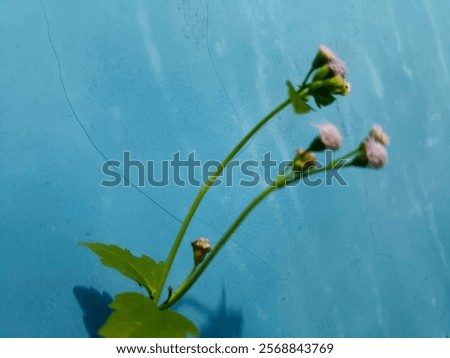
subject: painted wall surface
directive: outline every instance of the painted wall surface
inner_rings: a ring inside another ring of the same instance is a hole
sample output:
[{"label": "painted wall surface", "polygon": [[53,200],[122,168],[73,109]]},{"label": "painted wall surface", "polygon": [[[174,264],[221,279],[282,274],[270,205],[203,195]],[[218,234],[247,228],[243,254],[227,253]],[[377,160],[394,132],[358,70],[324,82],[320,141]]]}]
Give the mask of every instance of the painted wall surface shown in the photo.
[{"label": "painted wall surface", "polygon": [[[348,185],[295,186],[275,193],[252,213],[209,269],[177,309],[198,324],[204,337],[444,337],[450,334],[450,233],[448,176],[450,172],[450,40],[450,1],[367,1],[134,1],[2,0],[0,6],[0,337],[92,337],[109,314],[107,305],[115,294],[129,290],[143,292],[137,285],[101,265],[96,256],[78,244],[81,240],[111,243],[164,260],[198,187],[180,185],[102,188],[104,158],[122,160],[124,151],[129,151],[133,160],[153,160],[159,174],[161,160],[170,160],[177,151],[184,160],[191,151],[201,161],[222,158],[256,122],[287,97],[285,81],[301,82],[319,45],[327,44],[346,61],[353,92],[326,109],[299,118],[289,108],[263,129],[238,158],[260,160],[268,150],[276,161],[291,159],[295,148],[307,145],[316,132],[309,124],[329,120],[340,128],[344,138],[343,150],[352,150],[367,133],[373,123],[380,123],[390,135],[389,164],[381,170],[349,169],[342,173]],[[215,243],[241,209],[266,185],[244,188],[235,183],[232,187],[219,186],[208,193],[188,232],[169,282],[176,287],[192,265],[191,240],[202,235]],[[138,185],[137,171],[131,173],[131,182]],[[234,171],[234,180],[243,176]]]}]

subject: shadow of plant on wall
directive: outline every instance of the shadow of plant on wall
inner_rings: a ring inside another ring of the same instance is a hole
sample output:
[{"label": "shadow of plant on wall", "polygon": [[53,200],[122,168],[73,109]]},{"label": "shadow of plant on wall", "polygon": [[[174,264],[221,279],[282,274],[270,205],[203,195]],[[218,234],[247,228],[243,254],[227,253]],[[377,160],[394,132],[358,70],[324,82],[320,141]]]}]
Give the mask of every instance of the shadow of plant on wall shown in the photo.
[{"label": "shadow of plant on wall", "polygon": [[[227,307],[226,298],[226,292],[224,287],[222,287],[221,299],[216,308],[209,308],[196,300],[188,297],[179,304],[177,308],[191,307],[206,317],[206,323],[200,327],[200,336],[203,338],[238,338],[242,337],[242,326],[243,320],[241,310]],[[90,338],[100,338],[98,331],[107,321],[113,311],[109,306],[113,301],[113,297],[106,292],[101,293],[92,287],[74,286],[73,291],[74,295],[78,302],[83,313],[83,320],[87,333]]]},{"label": "shadow of plant on wall", "polygon": [[101,293],[92,287],[89,288],[81,286],[74,286],[73,292],[83,312],[83,321],[89,337],[94,338],[100,337],[98,331],[106,322],[113,310],[109,306],[113,300],[111,296],[106,292]]},{"label": "shadow of plant on wall", "polygon": [[224,287],[222,287],[221,299],[218,305],[214,308],[209,308],[205,305],[194,299],[187,297],[179,303],[178,307],[192,307],[206,317],[206,323],[200,327],[200,337],[205,338],[241,338],[242,336],[243,317],[240,309],[232,308],[227,307],[226,298],[226,292]]},{"label": "shadow of plant on wall", "polygon": [[[295,85],[287,80],[287,98],[264,117],[246,134],[217,167],[215,173],[211,175],[196,196],[181,226],[166,260],[159,262],[148,256],[135,256],[128,250],[112,244],[96,243],[80,243],[99,256],[104,265],[116,269],[125,276],[136,282],[146,290],[146,295],[130,292],[119,294],[109,306],[114,311],[98,332],[102,337],[166,337],[179,338],[199,335],[199,331],[193,322],[172,308],[192,287],[249,214],[266,198],[275,191],[294,187],[299,183],[319,174],[351,167],[380,169],[387,163],[386,146],[389,142],[389,137],[380,126],[374,125],[367,135],[349,151],[335,160],[326,160],[323,166],[316,158],[326,151],[337,151],[341,148],[342,138],[338,129],[331,123],[315,124],[318,132],[308,145],[297,149],[285,167],[281,169],[277,177],[262,190],[244,209],[235,219],[219,240],[212,243],[207,239],[200,236],[191,243],[193,251],[193,263],[191,271],[186,273],[184,281],[174,290],[171,285],[166,284],[176,256],[191,221],[208,190],[214,185],[227,166],[254,137],[258,132],[282,111],[291,106],[296,114],[303,115],[334,103],[338,96],[347,96],[352,88],[346,79],[347,65],[328,48],[322,45],[317,52],[301,84]],[[206,334],[225,334],[221,331],[214,331],[212,327],[206,327]],[[229,317],[212,314],[213,319],[234,317],[233,312]],[[224,295],[222,304],[225,306]]]}]

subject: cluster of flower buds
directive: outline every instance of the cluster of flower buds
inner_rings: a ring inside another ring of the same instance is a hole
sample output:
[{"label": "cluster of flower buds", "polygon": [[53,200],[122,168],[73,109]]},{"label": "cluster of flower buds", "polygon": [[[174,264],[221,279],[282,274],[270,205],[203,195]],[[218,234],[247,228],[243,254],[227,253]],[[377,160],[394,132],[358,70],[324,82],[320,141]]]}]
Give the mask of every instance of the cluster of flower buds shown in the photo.
[{"label": "cluster of flower buds", "polygon": [[316,157],[314,153],[312,151],[303,149],[304,148],[298,148],[296,151],[296,155],[294,160],[293,163],[293,167],[294,171],[299,172],[301,172],[313,167],[317,165]]},{"label": "cluster of flower buds", "polygon": [[201,263],[204,259],[207,253],[211,251],[211,245],[208,239],[204,238],[199,238],[192,242],[193,253],[194,255],[194,264],[197,265]]},{"label": "cluster of flower buds", "polygon": [[352,163],[355,166],[363,167],[367,167],[378,169],[384,166],[387,162],[387,152],[385,146],[390,143],[389,137],[383,130],[380,126],[374,125],[368,135],[360,145],[360,154],[355,157]]},{"label": "cluster of flower buds", "polygon": [[329,105],[335,101],[334,95],[349,95],[351,88],[350,84],[345,80],[346,76],[346,68],[345,63],[334,54],[328,47],[321,45],[312,63],[312,68],[315,72],[312,81],[308,87],[308,94],[313,97],[318,107]]},{"label": "cluster of flower buds", "polygon": [[[294,170],[301,171],[316,166],[316,158],[313,152],[319,152],[328,149],[333,150],[338,150],[342,142],[342,137],[337,128],[332,124],[327,122],[319,125],[314,125],[319,131],[319,135],[314,138],[307,150],[302,149],[298,149],[294,161]],[[351,162],[351,165],[361,167],[368,167],[376,169],[383,167],[387,162],[387,152],[385,146],[389,144],[390,140],[388,136],[379,125],[374,125],[367,136],[363,141],[359,147],[358,153]]]},{"label": "cluster of flower buds", "polygon": [[296,150],[296,155],[293,164],[294,171],[303,171],[317,166],[317,161],[314,152],[320,152],[326,149],[337,150],[341,146],[342,138],[337,128],[331,123],[327,122],[322,124],[314,125],[319,131],[319,134],[313,140],[307,150],[300,148]]}]

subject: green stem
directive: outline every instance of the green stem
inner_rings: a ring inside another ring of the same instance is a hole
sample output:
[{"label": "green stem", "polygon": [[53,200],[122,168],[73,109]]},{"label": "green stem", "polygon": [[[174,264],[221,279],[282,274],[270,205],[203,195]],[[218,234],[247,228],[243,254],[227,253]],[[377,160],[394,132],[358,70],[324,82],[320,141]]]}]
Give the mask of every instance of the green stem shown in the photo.
[{"label": "green stem", "polygon": [[301,86],[300,85],[300,90],[299,92],[306,88],[307,86],[307,82],[312,73],[313,73],[314,69],[312,66],[309,71],[305,77],[305,78]]},{"label": "green stem", "polygon": [[166,309],[178,302],[197,280],[223,246],[252,210],[265,198],[273,191],[279,187],[277,186],[270,186],[263,191],[245,208],[228,229],[216,245],[193,275],[189,275],[172,296],[169,302],[160,306],[160,309]]},{"label": "green stem", "polygon": [[313,169],[309,171],[307,175],[309,176],[317,174],[324,171],[333,170],[342,168],[347,167],[352,165],[351,162],[341,162],[345,159],[347,159],[357,154],[360,150],[359,146],[358,148],[338,158],[330,163],[326,166],[318,169]]},{"label": "green stem", "polygon": [[186,216],[178,233],[167,259],[160,286],[156,293],[155,302],[158,302],[160,296],[165,284],[172,265],[179,247],[186,231],[201,201],[208,190],[220,175],[229,162],[233,159],[244,146],[266,123],[290,104],[291,100],[287,99],[274,109],[255,126],[233,149],[226,157],[214,173],[203,186],[197,195]]},{"label": "green stem", "polygon": [[187,277],[188,280],[195,272],[198,266],[198,264],[196,264],[196,266],[195,264]]},{"label": "green stem", "polygon": [[[190,223],[199,205],[207,191],[220,175],[224,169],[228,164],[239,152],[252,137],[268,122],[291,103],[291,99],[288,98],[273,110],[256,125],[233,149],[222,162],[215,172],[202,187],[191,206],[184,220],[175,240],[167,259],[160,286],[156,293],[155,302],[158,302],[174,260],[180,245]],[[298,90],[300,94],[307,86],[307,81],[315,70],[311,67]]]},{"label": "green stem", "polygon": [[[211,252],[207,256],[205,260],[200,265],[197,270],[194,269],[188,276],[180,286],[173,294],[168,302],[161,305],[159,308],[163,310],[172,306],[182,298],[188,290],[192,287],[220,250],[252,210],[264,199],[277,188],[281,188],[287,186],[286,174],[282,175],[279,175],[272,186],[270,186],[261,192],[240,214],[235,220],[222,237]],[[358,147],[357,149],[348,153],[333,161],[323,168],[311,170],[305,174],[309,177],[310,176],[325,171],[350,166],[352,163],[339,163],[344,159],[348,158],[358,153],[360,149]],[[300,174],[300,175],[291,181],[301,180],[304,176]]]}]

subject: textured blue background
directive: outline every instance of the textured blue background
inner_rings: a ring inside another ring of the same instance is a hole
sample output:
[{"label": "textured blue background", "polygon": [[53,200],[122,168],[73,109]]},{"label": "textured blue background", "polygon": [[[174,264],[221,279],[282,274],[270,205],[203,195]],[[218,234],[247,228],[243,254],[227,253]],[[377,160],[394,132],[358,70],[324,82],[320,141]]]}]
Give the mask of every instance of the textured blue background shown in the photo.
[{"label": "textured blue background", "polygon": [[[349,169],[344,173],[349,186],[298,187],[279,191],[254,211],[178,309],[198,323],[204,336],[283,337],[307,336],[372,337],[443,337],[450,334],[450,233],[449,208],[450,82],[449,1],[209,1],[63,1],[1,0],[0,9],[0,337],[84,337],[92,335],[107,315],[109,297],[126,290],[142,290],[115,272],[101,266],[97,258],[77,243],[85,240],[112,243],[164,260],[180,223],[148,199],[156,200],[177,218],[183,217],[199,188],[171,186],[163,188],[101,188],[103,157],[121,159],[123,150],[130,150],[134,159],[168,159],[179,150],[183,157],[193,150],[199,160],[220,159],[264,115],[287,96],[284,80],[301,81],[319,44],[327,44],[347,62],[353,93],[318,113],[299,118],[288,109],[261,132],[239,158],[260,160],[268,149],[277,160],[290,159],[295,148],[307,144],[315,133],[310,123],[332,120],[344,134],[344,150],[353,149],[376,121],[392,136],[388,166],[379,171]],[[210,191],[191,226],[169,281],[177,286],[192,263],[189,241],[202,235],[214,242],[248,201],[262,189],[220,187]]]}]

